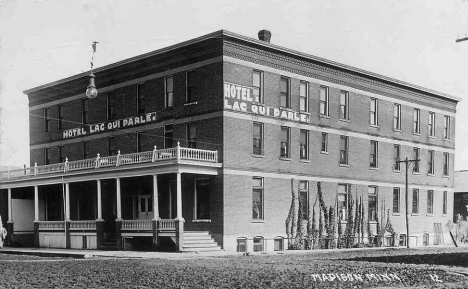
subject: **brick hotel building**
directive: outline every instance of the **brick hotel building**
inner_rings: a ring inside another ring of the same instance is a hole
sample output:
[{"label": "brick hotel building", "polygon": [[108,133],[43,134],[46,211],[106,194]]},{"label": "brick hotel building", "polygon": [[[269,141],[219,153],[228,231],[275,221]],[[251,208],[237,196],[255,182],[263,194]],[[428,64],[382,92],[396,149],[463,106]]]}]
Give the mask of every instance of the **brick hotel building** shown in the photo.
[{"label": "brick hotel building", "polygon": [[[337,205],[340,217],[345,221],[348,209],[346,193],[348,187],[363,200],[368,212],[366,217],[375,233],[376,217],[389,214],[396,233],[405,234],[405,202],[409,203],[410,243],[417,246],[447,243],[445,224],[453,214],[455,115],[459,98],[272,44],[267,31],[259,32],[259,40],[222,30],[192,40],[95,69],[95,80],[99,95],[93,100],[85,96],[89,73],[84,73],[27,90],[30,118],[30,168],[1,172],[0,209],[2,219],[9,232],[7,242],[10,246],[31,246],[63,248],[169,250],[189,251],[193,250],[262,251],[285,250],[285,223],[291,204],[291,185],[298,192],[306,219],[317,195],[317,183],[320,182],[327,206]],[[405,200],[405,165],[395,162],[406,158],[420,160],[409,171],[409,199]]]}]

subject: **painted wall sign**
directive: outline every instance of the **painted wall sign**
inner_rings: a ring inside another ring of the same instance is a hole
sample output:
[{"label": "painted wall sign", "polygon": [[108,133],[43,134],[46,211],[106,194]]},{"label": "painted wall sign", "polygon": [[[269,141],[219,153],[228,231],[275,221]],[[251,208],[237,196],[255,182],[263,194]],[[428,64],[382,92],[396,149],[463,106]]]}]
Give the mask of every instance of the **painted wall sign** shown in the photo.
[{"label": "painted wall sign", "polygon": [[87,125],[84,127],[65,130],[63,132],[63,139],[86,135],[104,132],[117,129],[126,128],[156,121],[156,112],[153,112],[142,115],[130,117],[123,119],[114,120],[101,123]]},{"label": "painted wall sign", "polygon": [[239,111],[262,115],[285,119],[293,121],[304,122],[310,122],[310,115],[293,111],[289,109],[270,107],[254,102],[253,95],[253,88],[228,83],[224,83],[224,108],[230,110]]}]

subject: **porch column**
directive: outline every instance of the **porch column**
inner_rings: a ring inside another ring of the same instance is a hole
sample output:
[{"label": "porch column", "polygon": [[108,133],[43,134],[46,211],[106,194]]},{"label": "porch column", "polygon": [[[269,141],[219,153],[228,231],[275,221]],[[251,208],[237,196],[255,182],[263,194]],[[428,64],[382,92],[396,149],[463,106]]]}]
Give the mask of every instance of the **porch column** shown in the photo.
[{"label": "porch column", "polygon": [[116,198],[117,214],[117,218],[115,223],[116,229],[116,244],[119,249],[123,249],[122,243],[121,232],[122,222],[121,201],[121,187],[120,178],[116,178]]},{"label": "porch column", "polygon": [[158,248],[158,221],[160,220],[159,213],[158,196],[157,175],[153,175],[153,210],[154,216],[152,221],[153,239],[153,251],[156,251]]},{"label": "porch column", "polygon": [[68,250],[69,249],[71,248],[70,235],[70,205],[69,182],[65,183],[65,246]]},{"label": "porch column", "polygon": [[183,249],[184,237],[184,220],[182,216],[182,201],[181,178],[181,174],[182,173],[178,172],[176,173],[177,177],[177,216],[175,220],[176,224],[176,250],[178,251],[182,251]]},{"label": "porch column", "polygon": [[7,231],[7,243],[9,246],[13,246],[14,238],[14,222],[12,218],[12,189],[10,188],[8,188],[8,212]]},{"label": "porch column", "polygon": [[97,215],[96,226],[97,244],[96,244],[98,249],[100,249],[104,242],[104,221],[102,218],[102,203],[101,184],[101,180],[97,179],[97,206],[98,210]]},{"label": "porch column", "polygon": [[34,198],[35,210],[34,229],[34,246],[39,247],[39,207],[38,186],[36,186],[38,185],[34,186]]},{"label": "porch column", "polygon": [[13,222],[12,217],[12,203],[11,192],[11,188],[8,188],[8,222]]}]

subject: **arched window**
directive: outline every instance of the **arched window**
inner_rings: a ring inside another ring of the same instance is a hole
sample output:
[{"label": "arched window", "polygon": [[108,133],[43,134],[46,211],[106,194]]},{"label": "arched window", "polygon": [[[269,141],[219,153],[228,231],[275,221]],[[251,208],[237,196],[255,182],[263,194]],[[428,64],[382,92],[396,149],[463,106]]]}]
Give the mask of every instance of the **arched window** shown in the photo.
[{"label": "arched window", "polygon": [[258,236],[253,238],[253,251],[256,252],[260,252],[264,251],[264,238],[260,236]]},{"label": "arched window", "polygon": [[237,239],[237,252],[246,252],[247,248],[247,239],[245,237],[241,237]]}]

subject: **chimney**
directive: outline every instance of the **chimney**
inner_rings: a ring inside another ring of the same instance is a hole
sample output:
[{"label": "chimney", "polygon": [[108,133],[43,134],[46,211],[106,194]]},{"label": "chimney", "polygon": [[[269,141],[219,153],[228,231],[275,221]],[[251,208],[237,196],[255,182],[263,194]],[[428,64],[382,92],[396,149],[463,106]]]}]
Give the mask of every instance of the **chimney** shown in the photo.
[{"label": "chimney", "polygon": [[270,43],[271,36],[271,32],[267,30],[263,29],[264,30],[259,31],[258,36],[259,40],[265,41]]}]

